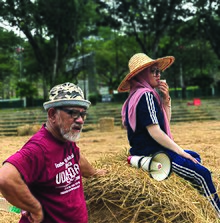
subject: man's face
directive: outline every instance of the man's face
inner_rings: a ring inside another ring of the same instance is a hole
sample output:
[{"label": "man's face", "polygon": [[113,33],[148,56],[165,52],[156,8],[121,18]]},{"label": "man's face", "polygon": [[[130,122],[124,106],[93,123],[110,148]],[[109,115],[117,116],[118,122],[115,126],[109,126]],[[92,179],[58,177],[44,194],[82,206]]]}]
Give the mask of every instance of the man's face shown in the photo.
[{"label": "man's face", "polygon": [[75,142],[78,138],[79,139],[86,116],[86,109],[81,107],[59,107],[61,108],[56,108],[58,114],[57,119],[57,125],[59,129],[60,133],[64,139]]}]

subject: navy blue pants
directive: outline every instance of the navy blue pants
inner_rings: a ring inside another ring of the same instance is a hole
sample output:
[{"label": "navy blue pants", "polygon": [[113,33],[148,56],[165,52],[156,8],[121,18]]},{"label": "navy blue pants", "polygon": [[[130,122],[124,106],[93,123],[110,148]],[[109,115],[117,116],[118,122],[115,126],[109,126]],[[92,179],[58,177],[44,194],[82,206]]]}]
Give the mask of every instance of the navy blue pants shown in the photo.
[{"label": "navy blue pants", "polygon": [[[192,183],[193,186],[197,189],[204,194],[204,195],[210,202],[217,212],[217,213],[220,219],[220,201],[218,195],[217,195],[215,187],[212,180],[211,173],[207,168],[200,164],[196,164],[190,160],[183,157],[172,151],[168,150],[166,152],[168,153],[172,161],[172,167],[174,172],[185,179]],[[189,153],[191,155],[201,163],[201,159],[199,154],[193,151],[189,150],[185,150],[185,152]]]}]

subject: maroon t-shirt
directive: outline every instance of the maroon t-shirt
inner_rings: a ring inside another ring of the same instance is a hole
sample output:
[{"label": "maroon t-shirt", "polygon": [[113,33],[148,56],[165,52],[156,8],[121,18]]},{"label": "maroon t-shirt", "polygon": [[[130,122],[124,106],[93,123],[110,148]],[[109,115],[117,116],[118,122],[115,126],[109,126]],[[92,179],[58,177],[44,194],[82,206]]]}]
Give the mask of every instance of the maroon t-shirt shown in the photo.
[{"label": "maroon t-shirt", "polygon": [[[88,216],[83,192],[82,179],[79,167],[79,149],[74,142],[61,142],[54,138],[43,126],[40,131],[33,136],[22,148],[13,155],[8,158],[5,162],[8,162],[12,164],[18,169],[33,195],[39,200],[43,208],[45,217],[43,223],[88,223]],[[20,223],[25,223],[29,222],[26,217],[21,217]]]}]

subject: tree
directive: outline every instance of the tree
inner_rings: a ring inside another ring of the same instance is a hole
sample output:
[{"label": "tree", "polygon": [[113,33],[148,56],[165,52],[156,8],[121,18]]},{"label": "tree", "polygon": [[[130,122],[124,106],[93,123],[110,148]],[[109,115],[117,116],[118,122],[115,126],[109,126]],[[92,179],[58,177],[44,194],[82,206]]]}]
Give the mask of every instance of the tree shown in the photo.
[{"label": "tree", "polygon": [[197,9],[196,13],[200,20],[201,28],[204,32],[205,37],[209,40],[212,47],[219,59],[220,59],[220,48],[219,46],[220,38],[219,34],[220,30],[220,18],[219,20],[220,14],[220,8],[219,1],[217,0],[208,0],[200,1],[202,0],[198,0],[194,2],[194,3],[197,8]]},{"label": "tree", "polygon": [[91,1],[87,0],[71,0],[67,1],[57,0],[38,0],[34,1],[28,0],[0,0],[1,11],[0,14],[3,20],[8,22],[12,27],[16,27],[24,33],[32,48],[40,70],[39,77],[43,80],[44,86],[44,97],[47,98],[47,88],[59,82],[59,78],[64,74],[66,60],[73,55],[77,53],[75,49],[76,44],[81,39],[84,32],[85,32],[82,28],[89,27],[91,32],[93,27],[88,25],[91,19],[90,16],[92,13]]},{"label": "tree", "polygon": [[95,55],[96,69],[98,79],[101,84],[109,87],[110,91],[111,90],[117,89],[118,86],[123,77],[124,77],[125,73],[129,72],[128,61],[133,54],[139,52],[139,46],[136,42],[133,37],[123,36],[117,35],[119,34],[106,27],[99,27],[99,38],[84,41],[84,47],[86,52],[95,51]]},{"label": "tree", "polygon": [[[205,79],[217,72],[217,66],[219,63],[217,58],[208,40],[205,38],[204,31],[201,27],[199,19],[197,16],[195,16],[186,21],[181,21],[175,24],[169,28],[164,38],[163,45],[159,47],[163,52],[162,54],[172,55],[176,58],[175,62],[172,66],[171,71],[164,73],[168,73],[167,78],[169,82],[171,87],[177,88],[178,86],[182,87],[182,95],[184,99],[186,96],[186,87],[193,84],[198,83],[194,81],[197,76],[202,77]],[[210,87],[209,82],[206,82],[208,87]]]},{"label": "tree", "polygon": [[[139,45],[141,51],[154,58],[166,55],[172,55],[176,57],[176,61],[172,67],[173,73],[170,75],[173,83],[174,87],[181,86],[183,90],[181,95],[186,95],[186,86],[190,83],[190,79],[198,75],[210,75],[217,63],[216,58],[205,35],[204,29],[201,26],[205,23],[201,19],[201,11],[207,9],[207,1],[180,1],[147,0],[145,1],[140,0],[136,1],[122,0],[115,2],[109,2],[99,0],[99,6],[98,11],[103,17],[99,24],[105,26],[109,25],[113,30],[117,30],[118,34],[124,34],[130,37],[134,37]],[[217,9],[216,5],[212,5],[212,9],[209,10],[209,16],[214,14],[210,11]],[[217,49],[217,41],[215,46]]]},{"label": "tree", "polygon": [[10,86],[12,83],[15,78],[16,80],[16,74],[18,73],[18,69],[16,68],[18,64],[16,61],[14,56],[16,47],[20,40],[12,31],[10,32],[1,28],[0,29],[0,75],[1,83],[0,81],[1,94],[1,98],[9,98],[13,93]]},{"label": "tree", "polygon": [[169,26],[175,23],[175,22],[188,16],[189,11],[181,7],[187,2],[183,0],[171,0],[167,1],[161,0],[140,0],[134,1],[126,0],[114,1],[110,3],[106,3],[106,1],[98,0],[100,7],[96,10],[102,15],[102,19],[99,24],[111,27],[119,32],[131,37],[131,36],[135,38],[140,47],[142,52],[146,53],[153,58],[158,56],[158,46],[161,39],[165,34]]}]

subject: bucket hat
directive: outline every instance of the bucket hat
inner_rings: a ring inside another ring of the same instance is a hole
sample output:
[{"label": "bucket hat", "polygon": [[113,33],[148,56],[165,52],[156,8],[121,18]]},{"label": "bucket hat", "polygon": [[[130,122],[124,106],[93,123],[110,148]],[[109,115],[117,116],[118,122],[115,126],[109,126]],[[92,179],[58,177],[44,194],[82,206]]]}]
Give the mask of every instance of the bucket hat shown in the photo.
[{"label": "bucket hat", "polygon": [[153,65],[153,64],[157,64],[158,68],[163,71],[170,66],[174,62],[175,58],[172,56],[168,56],[156,59],[151,59],[150,57],[143,53],[137,53],[130,58],[128,65],[130,71],[122,81],[120,84],[118,88],[118,92],[125,92],[130,90],[130,85],[129,80],[135,76],[140,72],[146,68],[147,68]]},{"label": "bucket hat", "polygon": [[90,101],[84,99],[84,95],[83,92],[80,87],[72,83],[68,82],[62,84],[54,86],[50,91],[49,94],[49,101],[48,101],[43,104],[44,109],[47,110],[50,108],[54,107],[69,106],[79,106],[87,108],[89,108],[89,107],[91,103]]}]

